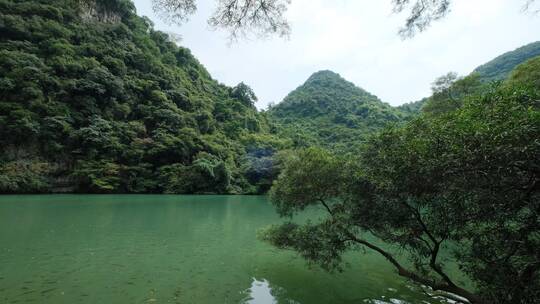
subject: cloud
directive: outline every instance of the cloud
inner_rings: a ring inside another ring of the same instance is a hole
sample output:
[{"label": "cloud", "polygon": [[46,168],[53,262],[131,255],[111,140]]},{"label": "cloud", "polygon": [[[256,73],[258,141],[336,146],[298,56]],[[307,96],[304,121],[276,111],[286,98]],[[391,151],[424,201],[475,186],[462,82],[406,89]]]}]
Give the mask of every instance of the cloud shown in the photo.
[{"label": "cloud", "polygon": [[180,33],[183,37],[182,45],[191,49],[193,54],[205,65],[214,78],[228,85],[235,85],[242,81],[250,85],[259,97],[258,108],[264,108],[270,102],[279,102],[289,92],[304,82],[312,73],[322,69],[331,69],[358,85],[394,105],[421,99],[430,94],[430,84],[435,78],[449,71],[455,71],[462,75],[470,73],[474,68],[507,51],[540,39],[540,17],[521,13],[522,6],[514,0],[454,0],[450,16],[436,23],[425,32],[409,40],[403,40],[396,34],[406,16],[392,14],[391,0],[293,0],[287,15],[292,25],[292,35],[288,41],[278,38],[244,41],[228,46],[226,32],[209,30],[206,20],[213,10],[213,1],[199,1],[199,11],[190,22],[181,27],[166,26],[154,16],[148,0],[135,0],[139,14],[146,15],[154,20],[158,29]]}]

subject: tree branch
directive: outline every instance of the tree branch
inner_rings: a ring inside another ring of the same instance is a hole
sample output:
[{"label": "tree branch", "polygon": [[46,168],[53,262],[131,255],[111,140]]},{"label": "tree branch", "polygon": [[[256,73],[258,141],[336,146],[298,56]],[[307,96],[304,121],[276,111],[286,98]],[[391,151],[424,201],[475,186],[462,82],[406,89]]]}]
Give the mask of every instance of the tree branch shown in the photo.
[{"label": "tree branch", "polygon": [[[458,286],[453,283],[450,284],[446,281],[442,284],[427,278],[421,277],[415,273],[407,269],[398,262],[393,256],[393,255],[379,247],[365,240],[358,238],[347,230],[346,235],[353,241],[377,252],[387,259],[397,270],[399,275],[409,279],[417,283],[423,284],[430,287],[434,290],[449,292],[467,299],[474,304],[480,304],[485,303],[480,297],[467,290]],[[454,300],[454,297],[447,297],[449,298]]]},{"label": "tree branch", "polygon": [[330,207],[329,206],[323,199],[319,198],[318,200],[325,208],[330,215],[333,216],[334,214]]}]

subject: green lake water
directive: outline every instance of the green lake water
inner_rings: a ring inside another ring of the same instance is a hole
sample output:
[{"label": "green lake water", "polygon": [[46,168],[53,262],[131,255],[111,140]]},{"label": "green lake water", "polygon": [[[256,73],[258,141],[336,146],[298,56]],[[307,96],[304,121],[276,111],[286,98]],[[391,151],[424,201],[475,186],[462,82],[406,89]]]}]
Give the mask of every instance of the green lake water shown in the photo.
[{"label": "green lake water", "polygon": [[282,221],[264,196],[251,196],[85,195],[46,195],[42,196],[0,196],[0,303],[242,303],[262,304],[271,303],[299,303],[303,304],[336,303],[441,303],[424,295],[408,282],[398,277],[387,263],[375,254],[350,254],[346,259],[350,266],[344,273],[329,274],[319,269],[307,267],[304,261],[292,252],[278,250],[256,239],[257,229]]}]

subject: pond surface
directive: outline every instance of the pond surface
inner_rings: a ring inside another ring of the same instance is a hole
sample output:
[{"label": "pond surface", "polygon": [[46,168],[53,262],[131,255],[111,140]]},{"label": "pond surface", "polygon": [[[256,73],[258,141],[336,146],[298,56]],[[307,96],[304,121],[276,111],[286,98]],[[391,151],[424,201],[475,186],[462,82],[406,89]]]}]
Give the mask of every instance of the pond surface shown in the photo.
[{"label": "pond surface", "polygon": [[256,233],[258,229],[281,221],[265,197],[250,196],[86,195],[47,195],[43,196],[0,196],[0,303],[215,303],[251,303],[256,304],[279,303],[321,304],[340,303],[441,303],[424,295],[409,283],[398,277],[387,263],[376,254],[351,254],[346,260],[352,265],[343,273],[329,274],[319,269],[307,267],[304,261],[291,252],[278,250],[257,240]]}]

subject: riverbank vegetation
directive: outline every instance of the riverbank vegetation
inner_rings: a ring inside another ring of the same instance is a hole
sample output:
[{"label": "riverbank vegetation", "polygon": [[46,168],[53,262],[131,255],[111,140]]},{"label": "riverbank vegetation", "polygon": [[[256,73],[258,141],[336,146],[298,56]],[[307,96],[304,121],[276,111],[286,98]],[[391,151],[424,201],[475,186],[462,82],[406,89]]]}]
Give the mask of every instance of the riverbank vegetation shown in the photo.
[{"label": "riverbank vegetation", "polygon": [[[462,302],[455,294],[473,303],[535,303],[540,296],[540,236],[540,163],[540,87],[537,83],[537,70],[532,69],[537,58],[518,67],[507,82],[486,86],[482,92],[461,96],[453,107],[448,107],[448,99],[437,97],[431,100],[430,110],[402,126],[389,127],[369,138],[356,157],[310,148],[298,152],[287,161],[271,192],[271,198],[278,212],[285,218],[316,204],[327,212],[327,217],[302,225],[291,222],[270,228],[263,233],[262,238],[279,248],[295,250],[307,260],[329,270],[341,269],[341,255],[350,250],[371,250],[380,254],[395,267],[398,274],[425,286],[430,290],[449,292],[445,297]],[[373,236],[384,243],[396,245],[410,254],[411,268],[400,263],[394,254],[378,246],[367,236]],[[447,263],[454,263],[473,280],[474,287],[463,287],[445,271]],[[450,258],[441,258],[441,250],[450,244],[453,249]]]},{"label": "riverbank vegetation", "polygon": [[272,173],[260,166],[278,150],[290,146],[288,140],[279,138],[272,134],[273,125],[264,114],[257,111],[254,105],[256,97],[249,87],[242,83],[235,87],[227,87],[212,79],[204,67],[193,57],[188,49],[176,46],[166,34],[154,30],[151,21],[137,16],[131,1],[95,1],[59,0],[46,2],[0,0],[0,146],[0,193],[81,192],[104,193],[257,193],[268,189]]}]

